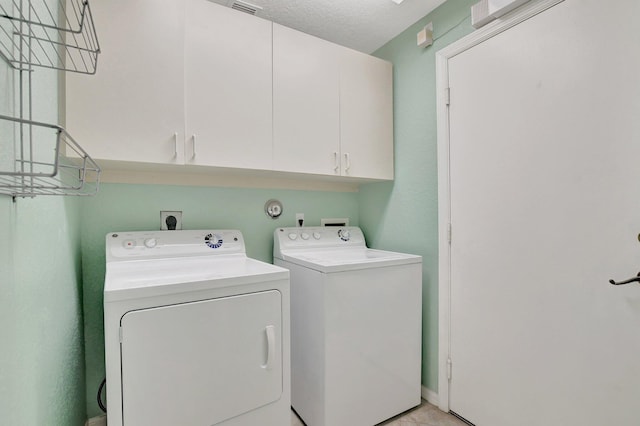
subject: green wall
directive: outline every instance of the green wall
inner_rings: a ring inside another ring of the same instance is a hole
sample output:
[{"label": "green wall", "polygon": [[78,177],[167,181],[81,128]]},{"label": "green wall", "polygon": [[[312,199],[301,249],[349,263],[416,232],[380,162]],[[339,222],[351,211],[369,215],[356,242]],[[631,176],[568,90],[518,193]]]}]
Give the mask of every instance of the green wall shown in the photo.
[{"label": "green wall", "polygon": [[81,298],[78,221],[79,217],[78,200],[71,198],[44,197],[33,199],[20,199],[14,204],[9,197],[0,196],[0,259],[1,282],[0,287],[0,402],[0,425],[31,425],[82,426],[86,418],[84,401],[85,371]]},{"label": "green wall", "polygon": [[[183,229],[240,229],[245,237],[247,254],[251,257],[268,262],[272,261],[273,232],[276,227],[294,226],[296,213],[304,213],[306,225],[319,225],[321,217],[348,217],[353,225],[358,225],[358,208],[356,195],[352,193],[232,188],[181,187],[177,186],[148,185],[103,184],[98,195],[84,200],[82,208],[82,256],[84,291],[85,329],[87,377],[86,396],[89,418],[100,414],[95,395],[104,374],[103,292],[105,265],[105,237],[108,232],[160,229],[159,210],[181,210],[183,214]],[[280,219],[274,220],[264,214],[264,203],[273,197],[283,202],[284,212]]]},{"label": "green wall", "polygon": [[[14,204],[10,196],[0,195],[0,306],[0,425],[29,425],[82,426],[86,418],[86,406],[83,399],[85,383],[83,328],[80,277],[79,200],[65,197],[38,197],[34,199],[18,199]],[[34,119],[57,123],[57,98],[56,73],[41,69],[34,72],[34,92],[39,94],[34,105]],[[13,94],[14,73],[10,71],[4,62],[0,60],[0,114],[11,115],[15,113]],[[4,123],[0,128],[0,163],[3,171],[12,166],[12,127]],[[40,146],[36,140],[35,149]]]},{"label": "green wall", "polygon": [[[57,426],[82,425],[85,418],[85,400],[89,418],[100,413],[95,400],[96,389],[104,376],[104,359],[102,295],[104,275],[104,236],[111,231],[158,229],[160,210],[182,210],[185,229],[212,228],[238,228],[245,234],[248,255],[265,261],[271,261],[272,232],[276,227],[293,225],[296,212],[304,212],[309,225],[318,224],[321,217],[349,217],[354,225],[362,226],[371,246],[420,254],[424,257],[423,385],[437,391],[437,212],[435,78],[435,52],[471,31],[468,15],[470,5],[476,1],[456,0],[447,2],[380,49],[375,55],[394,62],[396,178],[393,183],[363,185],[359,194],[309,191],[104,184],[96,197],[81,199],[49,197],[13,201],[8,197],[0,196],[0,251],[0,376],[0,425],[44,424]],[[415,34],[429,21],[434,21],[435,45],[423,50],[415,46]],[[263,205],[268,198],[279,198],[284,204],[284,216],[275,221],[264,216]],[[5,68],[0,68],[0,89],[10,88],[11,80]],[[0,113],[7,113],[8,98],[0,97]],[[55,102],[56,97],[39,90],[38,97]],[[51,112],[37,118],[54,122],[58,119]],[[53,103],[45,103],[44,110],[54,110]],[[45,71],[39,70],[35,75],[46,76]]]},{"label": "green wall", "polygon": [[[395,149],[395,180],[391,183],[370,184],[361,186],[359,194],[360,225],[365,232],[370,246],[392,250],[405,251],[423,256],[423,351],[422,384],[437,393],[438,385],[438,268],[437,163],[435,61],[435,52],[474,30],[470,24],[470,6],[478,0],[452,0],[445,3],[378,50],[374,55],[392,62],[394,66],[394,127]],[[426,49],[416,47],[416,35],[429,21],[434,23],[434,44]]]}]

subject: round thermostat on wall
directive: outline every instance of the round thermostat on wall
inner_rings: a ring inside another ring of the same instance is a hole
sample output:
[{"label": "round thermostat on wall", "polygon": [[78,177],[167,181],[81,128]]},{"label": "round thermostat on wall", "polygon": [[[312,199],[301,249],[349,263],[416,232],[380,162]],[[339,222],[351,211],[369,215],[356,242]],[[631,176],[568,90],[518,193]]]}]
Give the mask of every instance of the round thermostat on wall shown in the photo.
[{"label": "round thermostat on wall", "polygon": [[281,215],[283,211],[283,207],[281,202],[272,198],[265,203],[265,207],[264,207],[266,215],[272,218],[272,219],[276,219]]}]

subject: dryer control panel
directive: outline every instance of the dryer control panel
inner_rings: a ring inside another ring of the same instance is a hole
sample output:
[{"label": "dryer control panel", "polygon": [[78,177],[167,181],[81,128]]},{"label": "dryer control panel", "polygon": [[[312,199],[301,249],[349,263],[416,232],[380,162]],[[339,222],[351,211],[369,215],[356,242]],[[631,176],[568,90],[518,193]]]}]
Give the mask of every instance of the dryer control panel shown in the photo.
[{"label": "dryer control panel", "polygon": [[274,233],[274,256],[279,257],[281,250],[300,249],[314,249],[343,247],[366,247],[364,235],[359,227],[346,226],[344,227],[297,227],[277,228]]},{"label": "dryer control panel", "polygon": [[123,260],[168,258],[196,256],[205,256],[236,253],[245,254],[245,246],[243,237],[241,232],[237,230],[180,230],[176,231],[164,231],[112,232],[106,235],[106,248],[107,262]]}]

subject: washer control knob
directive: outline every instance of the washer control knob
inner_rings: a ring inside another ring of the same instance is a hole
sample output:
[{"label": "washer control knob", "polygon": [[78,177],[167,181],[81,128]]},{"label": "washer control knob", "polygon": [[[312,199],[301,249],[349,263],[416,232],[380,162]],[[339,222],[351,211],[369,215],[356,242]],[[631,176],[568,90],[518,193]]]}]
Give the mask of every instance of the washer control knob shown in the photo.
[{"label": "washer control knob", "polygon": [[318,232],[314,232],[313,235],[313,237],[317,240],[319,240],[321,236],[322,235]]},{"label": "washer control knob", "polygon": [[301,234],[301,238],[304,240],[308,240],[310,237],[310,235],[308,233],[304,232]]},{"label": "washer control knob", "polygon": [[145,247],[149,248],[153,248],[156,247],[157,243],[157,242],[156,238],[148,238],[144,240],[144,243]]},{"label": "washer control knob", "polygon": [[295,233],[289,233],[288,236],[291,241],[292,239],[292,241],[297,239],[298,235]]},{"label": "washer control knob", "polygon": [[349,241],[350,237],[350,233],[348,230],[344,229],[340,229],[338,232],[338,234],[341,240],[345,241]]}]

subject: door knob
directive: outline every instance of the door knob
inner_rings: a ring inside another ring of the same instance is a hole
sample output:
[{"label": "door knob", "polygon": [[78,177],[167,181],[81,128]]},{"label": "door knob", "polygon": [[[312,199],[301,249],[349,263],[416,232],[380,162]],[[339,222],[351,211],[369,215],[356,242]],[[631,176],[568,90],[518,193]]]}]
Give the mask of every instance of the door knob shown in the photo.
[{"label": "door knob", "polygon": [[622,285],[631,283],[636,282],[640,282],[640,272],[639,272],[636,277],[631,278],[623,281],[617,282],[616,282],[613,280],[609,280],[609,283],[613,285]]}]

